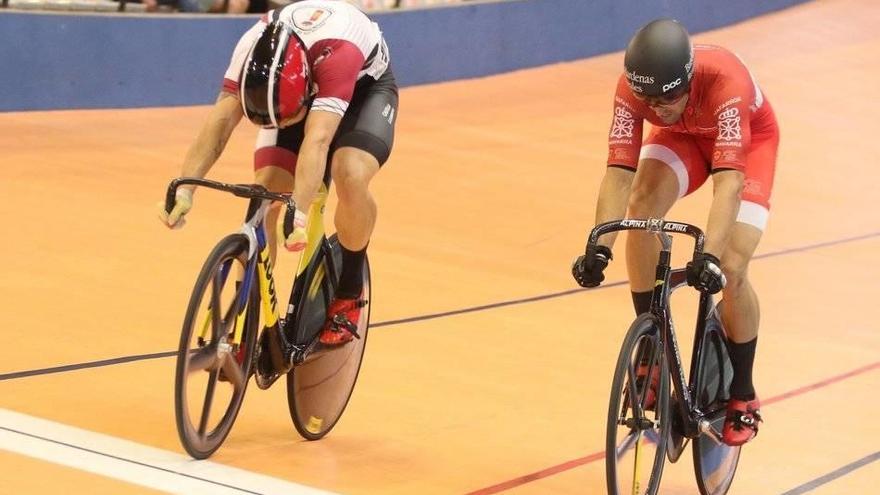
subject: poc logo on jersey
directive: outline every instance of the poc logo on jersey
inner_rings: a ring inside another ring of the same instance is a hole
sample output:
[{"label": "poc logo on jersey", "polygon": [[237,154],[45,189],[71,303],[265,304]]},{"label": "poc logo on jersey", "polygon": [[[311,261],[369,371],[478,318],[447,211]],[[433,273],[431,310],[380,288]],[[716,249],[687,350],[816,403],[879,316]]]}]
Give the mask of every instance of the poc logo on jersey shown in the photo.
[{"label": "poc logo on jersey", "polygon": [[663,93],[675,88],[681,84],[683,79],[679,78],[667,84],[663,85],[662,90]]}]

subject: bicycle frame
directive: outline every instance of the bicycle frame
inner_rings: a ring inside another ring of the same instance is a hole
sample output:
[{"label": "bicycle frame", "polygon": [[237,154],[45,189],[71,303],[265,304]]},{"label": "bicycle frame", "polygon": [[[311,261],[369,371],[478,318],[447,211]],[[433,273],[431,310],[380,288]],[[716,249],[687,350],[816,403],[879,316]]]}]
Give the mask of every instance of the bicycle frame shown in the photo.
[{"label": "bicycle frame", "polygon": [[[263,186],[226,184],[210,180],[194,178],[179,178],[173,180],[169,186],[166,198],[166,211],[173,203],[178,187],[184,185],[196,185],[233,193],[237,196],[250,199],[244,223],[238,232],[248,239],[248,255],[241,287],[232,309],[236,314],[232,339],[226,344],[239,345],[243,336],[244,318],[252,285],[257,280],[260,304],[266,328],[278,326],[279,334],[285,335],[280,327],[282,322],[279,311],[265,222],[266,213],[273,202],[284,202],[287,206],[287,217],[284,224],[292,226],[291,219],[295,206],[289,195],[267,192]],[[296,269],[294,283],[299,280],[319,251],[323,250],[329,269],[334,270],[332,256],[328,256],[330,249],[327,244],[323,222],[323,215],[328,195],[329,184],[325,181],[321,186],[316,199],[309,207],[307,229],[307,243]],[[302,362],[307,349],[285,342],[283,351],[285,359],[297,352],[296,362]],[[295,316],[295,301],[296,289],[291,291],[290,299],[283,321],[291,321]],[[209,307],[200,334],[202,338],[206,337],[210,324]],[[222,283],[228,277],[229,264],[221,271]],[[335,292],[335,279],[331,277],[320,277],[329,281]],[[307,288],[311,291],[317,291],[318,286]]]},{"label": "bicycle frame", "polygon": [[704,339],[706,335],[706,320],[713,306],[711,294],[701,291],[689,379],[685,377],[668,301],[672,291],[686,284],[684,269],[673,270],[670,265],[672,238],[668,233],[679,233],[689,235],[695,239],[694,257],[702,253],[704,244],[704,234],[701,229],[689,224],[650,218],[645,220],[637,219],[625,219],[598,224],[591,232],[586,251],[588,257],[592,256],[595,252],[599,237],[607,233],[625,230],[642,230],[656,235],[661,243],[650,310],[660,331],[659,335],[660,343],[665,352],[674,388],[678,398],[676,411],[684,426],[684,437],[695,438],[701,433],[709,434],[720,442],[720,435],[712,428],[709,419],[718,411],[703,412],[696,407],[694,395],[699,377],[697,367],[702,357]]}]

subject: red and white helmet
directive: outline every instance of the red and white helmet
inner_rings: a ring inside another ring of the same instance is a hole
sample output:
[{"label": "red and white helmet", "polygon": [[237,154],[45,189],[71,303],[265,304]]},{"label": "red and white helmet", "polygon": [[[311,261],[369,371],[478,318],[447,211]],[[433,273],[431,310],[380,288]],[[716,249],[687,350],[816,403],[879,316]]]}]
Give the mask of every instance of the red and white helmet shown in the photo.
[{"label": "red and white helmet", "polygon": [[269,22],[249,52],[241,72],[239,95],[245,116],[254,123],[263,127],[278,128],[281,123],[294,116],[310,104],[311,94],[311,76],[307,52],[304,43],[292,29],[277,22]]}]

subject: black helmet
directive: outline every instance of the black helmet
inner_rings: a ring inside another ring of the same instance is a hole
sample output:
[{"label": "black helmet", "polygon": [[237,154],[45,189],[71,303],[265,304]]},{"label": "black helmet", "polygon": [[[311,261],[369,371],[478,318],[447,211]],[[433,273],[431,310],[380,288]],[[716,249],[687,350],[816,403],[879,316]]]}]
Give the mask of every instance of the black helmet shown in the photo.
[{"label": "black helmet", "polygon": [[646,96],[660,96],[688,87],[694,68],[694,55],[688,32],[680,23],[671,19],[657,19],[639,29],[628,44],[625,56],[625,71],[630,87],[634,93]]}]

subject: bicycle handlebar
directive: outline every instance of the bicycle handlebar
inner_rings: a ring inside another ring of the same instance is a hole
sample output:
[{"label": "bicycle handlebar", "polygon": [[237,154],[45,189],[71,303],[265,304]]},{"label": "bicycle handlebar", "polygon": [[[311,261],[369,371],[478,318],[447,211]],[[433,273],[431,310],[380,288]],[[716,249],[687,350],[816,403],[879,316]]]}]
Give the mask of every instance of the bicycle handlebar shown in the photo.
[{"label": "bicycle handlebar", "polygon": [[274,193],[267,190],[264,186],[256,184],[229,184],[200,178],[188,177],[180,177],[172,180],[168,187],[165,200],[165,212],[170,213],[176,201],[176,193],[179,186],[186,185],[195,185],[232,193],[236,196],[250,199],[255,198],[281,202],[285,204],[287,208],[283,222],[284,236],[289,236],[293,229],[294,213],[296,209],[296,205],[290,194]]},{"label": "bicycle handlebar", "polygon": [[695,239],[694,258],[703,253],[704,243],[704,232],[699,228],[688,223],[666,221],[662,219],[648,218],[650,219],[623,219],[599,224],[592,229],[585,252],[589,259],[593,256],[597,247],[598,237],[608,233],[625,230],[642,230],[661,235],[668,233],[679,233],[689,235]]}]

